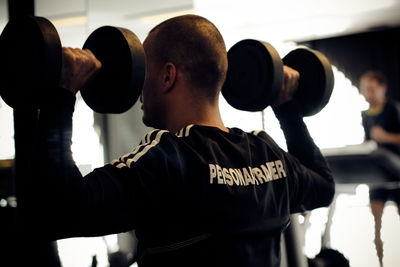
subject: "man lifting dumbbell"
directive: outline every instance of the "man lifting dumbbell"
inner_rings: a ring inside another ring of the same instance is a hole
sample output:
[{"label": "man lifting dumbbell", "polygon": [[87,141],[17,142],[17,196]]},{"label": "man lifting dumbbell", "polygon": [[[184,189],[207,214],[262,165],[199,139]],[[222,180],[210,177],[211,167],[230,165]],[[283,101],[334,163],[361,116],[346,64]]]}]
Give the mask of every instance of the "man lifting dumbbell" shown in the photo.
[{"label": "man lifting dumbbell", "polygon": [[[76,89],[84,85],[101,67],[88,51],[64,50],[65,74],[61,82],[65,88],[59,90],[52,103],[41,109],[38,151],[35,161],[37,179],[31,183],[32,189],[46,192],[45,212],[35,213],[45,234],[52,239],[80,236],[91,236],[122,232],[134,229],[139,241],[139,266],[280,266],[280,235],[290,222],[289,213],[330,205],[334,192],[334,183],[329,169],[317,146],[313,142],[303,121],[299,105],[291,99],[296,89],[299,78],[298,72],[286,66],[283,71],[285,77],[279,100],[275,102],[274,111],[286,136],[289,153],[283,152],[263,130],[246,133],[239,129],[225,127],[219,114],[218,99],[228,68],[227,54],[222,36],[212,23],[199,16],[187,15],[170,19],[153,28],[144,42],[146,57],[146,75],[141,97],[144,123],[157,128],[144,136],[140,144],[131,152],[100,168],[94,170],[83,179],[73,161],[70,149],[72,120]],[[82,60],[83,64],[70,60],[70,51]],[[76,73],[88,73],[79,78],[75,77]]]}]

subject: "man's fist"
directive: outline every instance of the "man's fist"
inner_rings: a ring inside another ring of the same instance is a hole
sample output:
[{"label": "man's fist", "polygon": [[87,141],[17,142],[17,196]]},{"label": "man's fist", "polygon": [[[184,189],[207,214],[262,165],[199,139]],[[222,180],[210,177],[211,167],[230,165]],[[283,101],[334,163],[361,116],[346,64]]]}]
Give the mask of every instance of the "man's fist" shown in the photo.
[{"label": "man's fist", "polygon": [[277,99],[273,104],[273,107],[276,107],[284,103],[288,102],[292,100],[294,95],[297,90],[299,82],[300,75],[299,72],[289,67],[284,65],[283,67],[284,73],[284,78],[281,91]]},{"label": "man's fist", "polygon": [[87,49],[81,50],[83,49],[64,47],[62,48],[63,56],[63,63],[61,77],[60,86],[76,94],[80,88],[81,88],[100,70],[102,66],[101,62],[97,59],[91,51]]}]

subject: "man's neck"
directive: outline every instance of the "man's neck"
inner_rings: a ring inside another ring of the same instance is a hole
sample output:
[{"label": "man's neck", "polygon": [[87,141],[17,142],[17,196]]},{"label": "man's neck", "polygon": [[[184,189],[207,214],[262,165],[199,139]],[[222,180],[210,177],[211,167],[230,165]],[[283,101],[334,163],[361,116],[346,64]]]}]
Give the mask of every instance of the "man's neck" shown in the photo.
[{"label": "man's neck", "polygon": [[203,107],[198,110],[192,109],[185,110],[176,114],[171,114],[170,118],[171,118],[167,124],[167,129],[171,132],[177,132],[184,127],[191,124],[197,125],[214,127],[218,128],[223,131],[228,132],[230,131],[225,127],[221,118],[220,113],[218,106],[214,106],[212,107]]}]

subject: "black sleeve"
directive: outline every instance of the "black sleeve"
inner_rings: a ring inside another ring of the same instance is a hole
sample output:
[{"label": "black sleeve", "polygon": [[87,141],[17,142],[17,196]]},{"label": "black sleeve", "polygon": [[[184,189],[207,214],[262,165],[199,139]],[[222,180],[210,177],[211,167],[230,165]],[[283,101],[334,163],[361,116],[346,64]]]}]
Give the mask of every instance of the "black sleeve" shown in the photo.
[{"label": "black sleeve", "polygon": [[311,137],[301,115],[300,108],[294,103],[286,103],[274,109],[275,114],[279,121],[286,140],[288,151],[285,155],[287,160],[291,167],[293,180],[289,182],[291,202],[291,212],[296,212],[304,210],[310,210],[315,208],[329,205],[333,198],[335,190],[334,181],[329,167],[323,156]]},{"label": "black sleeve", "polygon": [[69,237],[102,235],[126,231],[133,228],[135,219],[135,210],[132,192],[128,192],[132,187],[132,181],[124,171],[109,165],[96,169],[85,177],[83,177],[74,162],[71,150],[72,122],[75,100],[75,95],[58,87],[59,93],[52,100],[52,104],[40,110],[37,149],[38,153],[33,160],[35,164],[35,178],[31,185],[41,201],[40,205],[32,205],[36,216],[32,219],[37,222],[43,234],[50,239],[57,239]]}]

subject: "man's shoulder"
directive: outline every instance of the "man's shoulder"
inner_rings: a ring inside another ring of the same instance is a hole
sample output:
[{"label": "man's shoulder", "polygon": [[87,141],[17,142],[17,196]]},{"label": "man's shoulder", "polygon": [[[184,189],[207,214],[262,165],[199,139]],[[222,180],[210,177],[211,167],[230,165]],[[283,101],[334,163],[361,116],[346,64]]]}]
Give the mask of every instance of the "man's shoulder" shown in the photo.
[{"label": "man's shoulder", "polygon": [[166,146],[161,144],[166,144],[166,140],[168,140],[167,143],[171,143],[171,140],[173,140],[173,134],[166,130],[157,129],[153,129],[144,135],[139,143],[133,150],[122,156],[112,161],[111,164],[119,168],[126,167],[131,168],[133,163],[135,164],[143,159],[148,158],[154,157],[159,154],[163,155],[165,153],[153,153],[156,151],[160,151],[160,147]]},{"label": "man's shoulder", "polygon": [[273,139],[266,131],[262,130],[255,130],[248,133],[252,136],[258,137],[257,138],[257,139],[261,140],[269,144],[274,144],[272,145],[278,146]]}]

